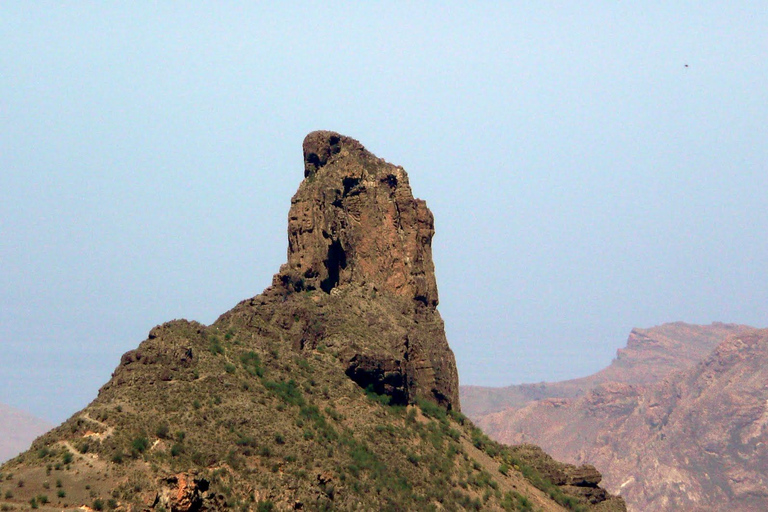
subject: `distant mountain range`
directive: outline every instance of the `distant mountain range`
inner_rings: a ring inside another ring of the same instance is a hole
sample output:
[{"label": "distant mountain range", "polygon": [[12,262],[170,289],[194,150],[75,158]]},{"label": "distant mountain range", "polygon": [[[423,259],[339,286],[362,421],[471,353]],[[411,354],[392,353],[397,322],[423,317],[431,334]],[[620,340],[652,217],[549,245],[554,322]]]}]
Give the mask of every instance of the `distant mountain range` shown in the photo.
[{"label": "distant mountain range", "polygon": [[592,464],[603,473],[605,488],[624,497],[630,510],[743,511],[768,510],[768,330],[757,330],[747,326],[719,323],[703,326],[674,323],[648,329],[633,329],[626,346],[609,367],[591,376],[570,381],[494,389],[475,387],[461,388],[462,405],[470,417],[493,438],[506,443],[535,442],[556,457],[572,463]]},{"label": "distant mountain range", "polygon": [[34,439],[49,430],[53,425],[28,413],[4,404],[0,404],[0,463],[10,459],[25,450],[28,449]]}]

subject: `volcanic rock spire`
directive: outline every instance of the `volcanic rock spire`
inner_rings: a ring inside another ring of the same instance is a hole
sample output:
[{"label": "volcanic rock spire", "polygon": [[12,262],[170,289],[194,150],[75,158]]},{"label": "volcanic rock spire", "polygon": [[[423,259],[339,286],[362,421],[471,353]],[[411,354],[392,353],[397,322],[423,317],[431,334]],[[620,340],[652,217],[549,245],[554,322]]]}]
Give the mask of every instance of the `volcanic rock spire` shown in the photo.
[{"label": "volcanic rock spire", "polygon": [[301,349],[333,345],[339,353],[348,375],[361,386],[392,397],[394,402],[409,403],[420,397],[432,400],[448,408],[459,409],[458,378],[454,356],[447,343],[442,320],[437,310],[438,296],[431,251],[435,220],[424,201],[414,198],[404,168],[387,163],[369,152],[356,140],[331,131],[315,131],[306,136],[303,146],[305,176],[291,202],[288,227],[288,259],[274,279],[271,291],[294,297],[301,292],[313,295],[313,306],[296,313],[298,319],[310,315],[309,326],[293,344]]},{"label": "volcanic rock spire", "polygon": [[414,198],[404,168],[387,163],[370,153],[357,140],[329,131],[318,131],[308,134],[303,143],[305,178],[292,200],[288,229],[289,237],[288,260],[279,273],[299,290],[322,290],[328,293],[336,287],[351,283],[364,284],[412,299],[433,308],[438,304],[438,297],[431,252],[431,241],[434,234],[434,219],[425,202]]}]

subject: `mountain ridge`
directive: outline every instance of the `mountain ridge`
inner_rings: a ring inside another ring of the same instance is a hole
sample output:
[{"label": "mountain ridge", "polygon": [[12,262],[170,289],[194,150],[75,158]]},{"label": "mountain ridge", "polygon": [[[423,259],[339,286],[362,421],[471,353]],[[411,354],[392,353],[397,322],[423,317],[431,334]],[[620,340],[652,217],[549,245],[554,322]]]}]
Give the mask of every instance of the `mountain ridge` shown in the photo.
[{"label": "mountain ridge", "polygon": [[189,320],[176,320],[154,327],[136,349],[124,353],[111,378],[87,407],[35,441],[31,449],[0,467],[0,484],[5,506],[16,509],[28,503],[43,508],[87,506],[97,509],[193,512],[204,510],[532,510],[625,510],[623,502],[598,486],[602,476],[592,467],[558,463],[534,445],[507,447],[490,440],[460,412],[456,366],[437,307],[438,297],[431,256],[432,216],[423,201],[414,199],[404,170],[372,155],[357,141],[332,131],[311,132],[304,141],[304,178],[292,200],[288,221],[288,258],[264,293],[242,301],[208,326]]},{"label": "mountain ridge", "polygon": [[628,384],[648,384],[656,382],[672,371],[688,368],[701,360],[727,336],[755,328],[745,325],[714,322],[709,325],[698,325],[681,322],[673,322],[646,329],[636,327],[630,331],[625,347],[617,349],[617,355],[606,368],[587,376],[563,381],[513,385],[499,388],[467,385],[461,386],[462,400],[466,403],[464,412],[471,418],[512,408],[520,408],[535,400],[550,398],[576,398],[603,382],[620,382]]},{"label": "mountain ridge", "polygon": [[[594,386],[574,398],[548,397],[523,406],[494,412],[474,418],[493,438],[506,443],[529,442],[539,444],[558,458],[576,464],[593,463],[604,476],[606,488],[626,498],[629,510],[764,510],[768,505],[768,488],[763,477],[768,461],[768,451],[764,446],[768,439],[768,391],[766,387],[768,360],[768,331],[732,325],[700,326],[712,335],[712,340],[724,336],[708,354],[695,364],[681,356],[680,369],[657,375],[655,383],[631,384],[632,374],[624,381],[596,381]],[[633,346],[645,340],[639,334],[655,334],[649,329],[629,336]],[[681,350],[682,356],[696,352]]]}]

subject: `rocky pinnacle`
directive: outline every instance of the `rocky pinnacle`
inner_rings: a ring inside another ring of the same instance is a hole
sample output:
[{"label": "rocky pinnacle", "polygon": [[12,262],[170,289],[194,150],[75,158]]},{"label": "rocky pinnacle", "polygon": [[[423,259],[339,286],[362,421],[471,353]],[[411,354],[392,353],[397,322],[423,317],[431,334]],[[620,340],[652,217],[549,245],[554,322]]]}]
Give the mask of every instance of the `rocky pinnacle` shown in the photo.
[{"label": "rocky pinnacle", "polygon": [[[315,299],[314,304],[324,304],[321,314],[312,313],[313,335],[305,334],[295,345],[306,348],[334,342],[346,367],[346,373],[361,386],[392,397],[395,402],[412,403],[420,396],[453,409],[459,409],[458,378],[454,356],[448,345],[442,320],[437,309],[438,295],[431,250],[435,219],[424,201],[414,198],[404,168],[386,162],[369,152],[356,140],[331,131],[318,131],[308,134],[303,143],[304,178],[291,202],[288,225],[288,258],[273,281],[272,292],[292,295],[310,293]],[[354,336],[355,332],[366,332],[366,337]]]},{"label": "rocky pinnacle", "polygon": [[366,284],[416,301],[433,309],[439,303],[431,253],[431,241],[434,234],[434,219],[424,201],[414,198],[404,168],[387,163],[370,153],[357,140],[329,131],[315,131],[306,136],[303,145],[305,178],[292,200],[288,230],[289,239],[288,260],[279,273],[299,290],[322,290],[329,293],[335,288],[351,283]]}]

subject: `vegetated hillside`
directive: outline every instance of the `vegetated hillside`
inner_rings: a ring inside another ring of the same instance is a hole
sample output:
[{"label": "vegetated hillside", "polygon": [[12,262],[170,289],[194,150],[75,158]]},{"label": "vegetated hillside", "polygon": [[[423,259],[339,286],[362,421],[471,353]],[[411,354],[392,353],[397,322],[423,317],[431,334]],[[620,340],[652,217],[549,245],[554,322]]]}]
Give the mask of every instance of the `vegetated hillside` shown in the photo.
[{"label": "vegetated hillside", "polygon": [[601,384],[610,382],[637,385],[645,385],[659,382],[671,372],[688,368],[703,360],[727,336],[754,329],[748,326],[715,322],[709,325],[693,325],[676,321],[647,329],[633,328],[628,338],[626,347],[617,351],[617,356],[608,367],[594,374],[581,378],[557,382],[545,382],[534,384],[524,384],[498,388],[477,386],[461,386],[460,393],[464,413],[474,420],[490,413],[521,408],[534,401],[549,398],[577,398]]},{"label": "vegetated hillside", "polygon": [[17,455],[28,448],[34,439],[51,428],[51,424],[28,413],[4,404],[0,404],[0,462],[3,462]]},{"label": "vegetated hillside", "polygon": [[196,511],[201,510],[482,510],[625,510],[624,503],[597,486],[601,477],[593,467],[559,464],[535,446],[504,447],[488,439],[460,413],[456,369],[439,314],[430,245],[434,233],[432,217],[424,202],[413,198],[405,171],[373,156],[356,141],[332,132],[313,132],[304,141],[305,178],[291,203],[288,258],[265,293],[244,301],[209,326],[180,319],[154,328],[137,349],[124,354],[112,377],[89,406],[34,442],[33,448],[0,468],[0,493],[7,507],[57,508],[88,505],[95,509]]},{"label": "vegetated hillside", "polygon": [[724,340],[702,362],[685,370],[674,372],[658,383],[644,386],[613,382],[603,383],[576,399],[547,399],[534,402],[523,408],[488,414],[478,421],[494,438],[504,442],[535,442],[557,457],[570,462],[594,464],[604,475],[606,488],[624,497],[630,510],[681,510],[704,511],[737,510],[749,511],[768,510],[768,483],[765,479],[768,458],[768,330],[746,330]]}]

